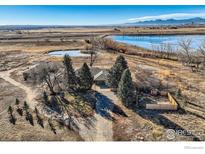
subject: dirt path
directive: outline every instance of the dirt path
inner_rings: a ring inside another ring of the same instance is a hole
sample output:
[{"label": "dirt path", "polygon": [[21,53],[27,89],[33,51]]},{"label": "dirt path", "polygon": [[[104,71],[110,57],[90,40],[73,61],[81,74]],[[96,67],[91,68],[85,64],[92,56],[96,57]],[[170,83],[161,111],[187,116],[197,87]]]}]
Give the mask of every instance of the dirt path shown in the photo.
[{"label": "dirt path", "polygon": [[84,140],[89,141],[113,141],[113,118],[112,113],[113,107],[114,105],[112,101],[117,101],[117,98],[112,92],[101,89],[97,87],[95,87],[95,90],[99,93],[96,93],[96,100],[97,98],[96,107],[96,112],[92,118],[86,119],[83,123],[82,121],[78,122],[78,125],[80,129],[79,133]]},{"label": "dirt path", "polygon": [[116,99],[112,98],[115,97],[113,93],[113,97],[112,94],[112,92],[106,93],[106,91],[102,91],[101,89],[100,93],[97,93],[96,96],[97,100],[96,107],[96,112],[95,117],[97,122],[96,125],[97,132],[96,135],[95,140],[100,141],[112,141],[113,139],[113,122],[112,113],[113,105],[111,101]]},{"label": "dirt path", "polygon": [[[10,77],[12,72],[17,70],[21,68],[17,68],[13,69],[10,69],[12,70],[0,72],[0,78],[1,78],[15,86],[16,86],[20,88],[25,91],[26,95],[26,99],[25,99],[31,108],[34,109],[38,102],[35,99],[37,94],[36,93],[33,89],[29,87],[22,84],[23,83],[18,82]],[[33,65],[32,67],[34,67]]]}]

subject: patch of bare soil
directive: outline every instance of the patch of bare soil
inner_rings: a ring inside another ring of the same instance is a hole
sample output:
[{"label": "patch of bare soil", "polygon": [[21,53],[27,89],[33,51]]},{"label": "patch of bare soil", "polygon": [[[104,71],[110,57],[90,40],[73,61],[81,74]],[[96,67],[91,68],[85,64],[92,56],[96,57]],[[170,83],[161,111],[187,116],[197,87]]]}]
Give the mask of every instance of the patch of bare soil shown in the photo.
[{"label": "patch of bare soil", "polygon": [[27,63],[29,59],[28,60],[29,55],[27,53],[23,53],[19,51],[11,51],[9,52],[0,52],[0,71],[2,71],[9,70],[9,69],[17,67],[23,65]]}]

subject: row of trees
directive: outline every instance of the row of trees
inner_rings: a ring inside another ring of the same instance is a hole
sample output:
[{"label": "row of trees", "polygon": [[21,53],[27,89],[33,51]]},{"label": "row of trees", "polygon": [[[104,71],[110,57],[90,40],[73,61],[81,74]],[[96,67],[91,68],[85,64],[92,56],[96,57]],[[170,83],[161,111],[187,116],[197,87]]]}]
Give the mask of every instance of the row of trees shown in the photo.
[{"label": "row of trees", "polygon": [[77,75],[73,68],[71,58],[70,59],[69,55],[66,55],[65,54],[63,63],[65,67],[65,80],[67,89],[70,90],[70,89],[75,91],[80,90],[86,91],[91,89],[91,88],[93,84],[93,77],[91,73],[90,69],[87,64],[88,63],[84,63],[82,67],[77,71]]},{"label": "row of trees", "polygon": [[[177,45],[171,45],[170,43],[162,44],[156,46],[152,45],[152,50],[157,53],[153,54],[149,54],[145,53],[141,54],[133,52],[132,54],[138,54],[144,56],[155,57],[167,59],[176,60],[180,61],[185,65],[190,67],[192,71],[198,71],[203,69],[205,65],[205,41],[204,41],[195,49],[193,49],[193,41],[190,39],[183,39],[178,42],[177,41]],[[96,59],[97,54],[96,51],[100,49],[111,50],[124,53],[127,52],[127,47],[110,39],[98,38],[94,38],[94,37],[90,39],[91,49],[91,59],[90,66],[92,67]]]},{"label": "row of trees", "polygon": [[127,64],[127,62],[123,56],[121,55],[119,56],[118,56],[114,64],[110,70],[109,69],[108,78],[108,83],[111,88],[115,91],[117,91],[117,95],[121,100],[124,104],[124,105],[128,107],[128,106],[133,105],[136,101],[136,90],[132,80],[131,74]]},{"label": "row of trees", "polygon": [[89,51],[85,51],[89,54],[90,54],[90,64],[89,62],[90,67],[92,67],[96,61],[97,59],[98,54],[97,54],[99,50],[106,50],[115,51],[123,53],[127,52],[127,48],[126,45],[120,44],[116,42],[111,39],[104,38],[98,37],[94,37],[94,36],[89,39],[90,40],[85,40],[86,42],[89,46],[87,46],[87,50]]},{"label": "row of trees", "polygon": [[190,67],[193,72],[195,71],[199,71],[200,70],[200,66],[203,66],[201,67],[202,69],[204,65],[205,67],[205,41],[200,45],[197,47],[193,48],[193,41],[190,39],[182,39],[175,45],[174,46],[168,43],[166,44],[162,44],[158,46],[152,46],[153,51],[156,52],[156,56],[157,54],[159,58],[171,59],[180,61],[185,65]]},{"label": "row of trees", "polygon": [[89,40],[85,40],[88,45],[87,47],[87,51],[86,51],[89,55],[90,53],[90,64],[89,62],[90,67],[92,67],[96,61],[97,59],[99,49],[100,50],[105,49],[105,39],[104,39],[100,37],[96,37],[95,36],[91,37]]},{"label": "row of trees", "polygon": [[[172,45],[168,43],[164,44],[156,45],[158,46],[154,45],[152,47],[153,52],[157,52],[156,53],[152,55],[150,54],[142,54],[142,56],[146,55],[148,56],[161,58],[175,60],[181,61],[184,65],[189,66],[193,72],[196,71],[202,70],[204,68],[205,64],[205,41],[204,41],[195,49],[193,49],[193,41],[190,39],[182,39],[176,44],[178,45]],[[101,42],[103,49],[109,50],[113,50],[119,52],[127,52],[127,50],[126,46],[124,47],[121,46],[121,44],[115,42],[115,41],[108,39],[102,39]],[[138,54],[136,53],[131,53],[134,54]]]},{"label": "row of trees", "polygon": [[[33,113],[28,110],[30,110],[29,106],[26,101],[23,102],[22,107],[21,106],[20,108],[21,104],[18,98],[16,98],[15,107],[16,105],[15,109],[16,107],[16,112],[22,117],[24,114],[25,116],[25,120],[29,122],[33,127],[34,125],[34,119],[32,114]],[[9,106],[7,111],[9,116],[9,119],[10,123],[14,124],[15,125],[17,120],[14,114],[14,107],[10,106]],[[41,116],[39,111],[37,107],[35,107],[34,112],[36,115],[37,124],[38,124],[43,128],[44,128],[44,124],[43,117]],[[51,130],[55,134],[56,134],[56,130],[54,125],[52,121],[53,120],[49,118],[48,120],[48,124]],[[64,126],[62,123],[61,126],[63,125]]]},{"label": "row of trees", "polygon": [[[30,122],[31,125],[34,125],[33,121],[33,117],[31,113],[29,111],[29,107],[26,101],[25,100],[22,108],[20,108],[20,102],[17,98],[15,104],[16,105],[16,109],[17,113],[21,116],[23,116],[23,112],[25,112],[25,119]],[[10,106],[9,105],[8,111],[9,117],[9,121],[13,124],[15,124],[17,119],[15,117],[13,113],[14,111],[12,107]]]}]

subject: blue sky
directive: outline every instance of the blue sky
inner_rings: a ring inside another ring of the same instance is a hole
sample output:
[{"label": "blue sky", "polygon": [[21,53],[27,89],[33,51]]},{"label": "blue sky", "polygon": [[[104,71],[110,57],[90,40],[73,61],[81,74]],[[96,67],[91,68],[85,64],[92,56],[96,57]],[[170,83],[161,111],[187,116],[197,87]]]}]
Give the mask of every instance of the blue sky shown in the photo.
[{"label": "blue sky", "polygon": [[116,24],[147,20],[154,19],[167,19],[172,18],[179,19],[195,17],[205,17],[205,6],[145,6],[141,5],[135,6],[91,6],[62,6],[58,5],[50,6],[4,6],[0,5],[0,25],[95,25],[112,24]]}]

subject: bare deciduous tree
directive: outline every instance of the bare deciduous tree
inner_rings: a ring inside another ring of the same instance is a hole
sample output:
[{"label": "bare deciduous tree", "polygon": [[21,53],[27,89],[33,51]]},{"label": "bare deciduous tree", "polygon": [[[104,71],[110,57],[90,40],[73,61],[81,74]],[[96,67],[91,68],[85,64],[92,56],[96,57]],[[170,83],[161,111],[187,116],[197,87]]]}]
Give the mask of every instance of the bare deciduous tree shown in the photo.
[{"label": "bare deciduous tree", "polygon": [[93,37],[90,39],[91,45],[91,47],[89,52],[90,54],[90,66],[92,67],[97,58],[98,43],[97,38]]},{"label": "bare deciduous tree", "polygon": [[167,59],[170,59],[172,54],[173,54],[174,50],[172,45],[169,43],[167,43],[165,48],[166,56]]},{"label": "bare deciduous tree", "polygon": [[192,57],[191,53],[192,47],[191,49],[192,40],[190,39],[183,39],[178,43],[179,45],[179,51],[181,58],[183,61],[184,62],[187,64],[191,64],[192,62]]},{"label": "bare deciduous tree", "polygon": [[97,58],[97,53],[99,50],[104,49],[104,39],[95,37],[91,37],[90,41],[91,45],[89,53],[90,53],[90,66],[92,67],[95,62]]},{"label": "bare deciduous tree", "polygon": [[198,50],[201,54],[203,58],[203,64],[205,67],[205,39],[198,48]]},{"label": "bare deciduous tree", "polygon": [[155,53],[155,55],[159,58],[158,63],[160,62],[160,59],[170,59],[174,58],[172,56],[174,52],[173,46],[169,43],[163,43],[159,45],[152,45],[152,49]]},{"label": "bare deciduous tree", "polygon": [[56,85],[59,86],[59,77],[62,75],[58,68],[55,64],[51,63],[48,63],[44,64],[40,64],[37,69],[36,69],[32,72],[31,77],[36,81],[37,81],[41,83],[45,82],[49,89],[51,93],[51,94],[55,94],[56,93],[54,89],[54,88]]},{"label": "bare deciduous tree", "polygon": [[201,63],[201,59],[196,50],[195,52],[193,48],[192,50],[191,44],[192,46],[192,40],[190,39],[184,39],[179,42],[179,51],[181,59],[182,62],[191,68],[193,72],[199,70],[199,66]]}]

